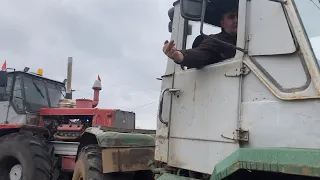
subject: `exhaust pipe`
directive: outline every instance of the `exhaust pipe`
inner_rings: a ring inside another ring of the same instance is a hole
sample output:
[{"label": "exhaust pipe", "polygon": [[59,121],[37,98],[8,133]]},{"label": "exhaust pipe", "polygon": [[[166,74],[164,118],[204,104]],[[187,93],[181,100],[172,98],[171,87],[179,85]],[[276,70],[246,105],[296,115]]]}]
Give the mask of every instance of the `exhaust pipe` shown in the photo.
[{"label": "exhaust pipe", "polygon": [[92,104],[92,108],[95,108],[99,103],[99,94],[101,89],[102,89],[100,77],[97,78],[99,79],[95,81],[92,88],[94,91],[94,95]]},{"label": "exhaust pipe", "polygon": [[64,98],[68,99],[72,99],[72,89],[71,85],[72,79],[72,63],[73,59],[72,57],[68,57],[67,77],[66,92],[66,97]]}]

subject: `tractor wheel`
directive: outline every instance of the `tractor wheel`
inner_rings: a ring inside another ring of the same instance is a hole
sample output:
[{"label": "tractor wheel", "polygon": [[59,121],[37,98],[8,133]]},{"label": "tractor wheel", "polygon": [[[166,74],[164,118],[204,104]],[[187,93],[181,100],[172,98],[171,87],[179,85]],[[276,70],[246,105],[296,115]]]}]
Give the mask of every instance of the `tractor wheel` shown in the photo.
[{"label": "tractor wheel", "polygon": [[46,140],[28,133],[19,132],[11,134],[5,136],[0,139],[0,179],[9,180],[51,180],[52,167],[53,146],[49,146]]},{"label": "tractor wheel", "polygon": [[84,147],[83,147],[78,156],[78,159],[76,163],[74,171],[72,180],[128,180],[125,174],[115,173],[107,174],[103,174],[102,167],[102,149],[97,145],[89,145]]}]

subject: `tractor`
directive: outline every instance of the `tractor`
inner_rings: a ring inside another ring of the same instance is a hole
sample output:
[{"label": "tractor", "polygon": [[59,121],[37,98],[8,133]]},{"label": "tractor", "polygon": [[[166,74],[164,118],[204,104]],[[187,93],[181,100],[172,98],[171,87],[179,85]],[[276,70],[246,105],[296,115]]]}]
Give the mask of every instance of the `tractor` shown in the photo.
[{"label": "tractor", "polygon": [[[166,164],[166,168],[157,175],[157,180],[186,180],[197,179],[212,180],[255,179],[263,180],[276,179],[318,179],[320,175],[320,70],[319,66],[320,54],[320,27],[318,18],[320,18],[320,2],[316,0],[177,0],[168,12],[170,19],[168,29],[177,49],[185,49],[196,48],[204,38],[211,38],[222,45],[236,49],[236,56],[218,63],[207,65],[201,68],[187,68],[168,59],[164,75],[158,79],[162,82],[157,121],[156,138],[155,160]],[[213,24],[213,19],[221,18],[215,13],[229,3],[237,3],[238,13],[237,41],[236,45],[214,39],[211,35],[219,33],[221,29]]]},{"label": "tractor", "polygon": [[102,88],[100,78],[94,82],[93,88],[94,92],[94,99],[80,99],[72,100],[71,80],[72,76],[72,56],[68,60],[67,78],[63,83],[43,76],[43,69],[38,69],[37,73],[29,72],[30,68],[26,67],[23,71],[7,68],[0,72],[0,109],[1,113],[0,128],[0,180],[71,180],[101,180],[126,179],[138,180],[143,179],[150,180],[154,179],[154,175],[148,165],[153,162],[155,145],[154,135],[156,131],[135,129],[135,113],[117,109],[109,109],[97,108],[99,101],[99,93]]}]

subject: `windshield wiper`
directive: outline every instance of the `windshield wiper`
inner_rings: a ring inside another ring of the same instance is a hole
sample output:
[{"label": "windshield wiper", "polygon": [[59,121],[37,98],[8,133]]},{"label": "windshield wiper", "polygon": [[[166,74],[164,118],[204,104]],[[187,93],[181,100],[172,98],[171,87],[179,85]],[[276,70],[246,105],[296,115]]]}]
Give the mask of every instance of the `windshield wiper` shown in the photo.
[{"label": "windshield wiper", "polygon": [[43,94],[40,89],[34,81],[35,80],[32,80],[33,84],[34,85],[36,89],[42,97],[44,99],[45,98]]}]

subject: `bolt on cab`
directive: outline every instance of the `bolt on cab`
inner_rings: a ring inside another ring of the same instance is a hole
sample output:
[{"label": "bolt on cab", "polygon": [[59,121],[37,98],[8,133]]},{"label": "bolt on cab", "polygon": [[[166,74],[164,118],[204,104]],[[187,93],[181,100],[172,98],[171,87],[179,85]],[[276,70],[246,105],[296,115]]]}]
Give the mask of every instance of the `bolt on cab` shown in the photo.
[{"label": "bolt on cab", "polygon": [[[237,41],[236,45],[226,44],[232,48],[236,48],[236,53],[234,57],[215,64],[208,65],[200,69],[182,67],[169,59],[167,65],[165,73],[162,77],[162,90],[159,107],[157,126],[155,159],[176,168],[176,172],[162,175],[163,179],[184,176],[191,178],[208,179],[225,179],[254,177],[258,179],[270,177],[277,178],[282,174],[300,176],[304,178],[319,177],[320,167],[318,162],[320,157],[319,142],[320,133],[319,129],[320,123],[320,73],[319,69],[320,49],[320,26],[317,20],[320,16],[320,3],[316,0],[311,1],[301,0],[268,0],[254,1],[238,0],[238,20]],[[181,0],[175,2],[173,8],[169,10],[171,39],[175,41],[177,49],[190,49],[194,44],[195,39],[202,36],[209,39],[208,35],[217,33],[222,30],[210,24],[214,9],[219,9],[218,4],[232,3],[233,0]]]}]

